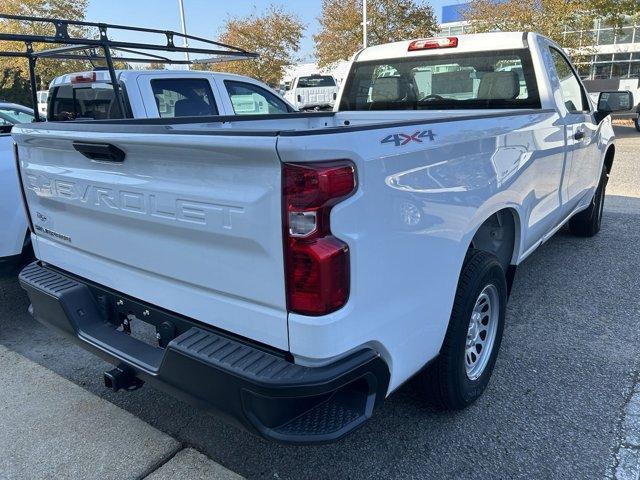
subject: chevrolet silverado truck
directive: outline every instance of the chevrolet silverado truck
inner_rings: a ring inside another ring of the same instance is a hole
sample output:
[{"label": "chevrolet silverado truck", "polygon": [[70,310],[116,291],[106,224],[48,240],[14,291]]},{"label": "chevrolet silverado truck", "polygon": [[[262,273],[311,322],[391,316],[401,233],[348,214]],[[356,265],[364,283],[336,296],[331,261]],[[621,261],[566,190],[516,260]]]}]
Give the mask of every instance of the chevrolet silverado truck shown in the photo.
[{"label": "chevrolet silverado truck", "polygon": [[490,33],[465,36],[421,39],[365,48],[354,56],[334,112],[265,115],[56,122],[16,126],[12,135],[37,261],[22,270],[19,280],[30,296],[32,316],[115,365],[103,379],[114,390],[138,388],[145,382],[278,442],[305,444],[337,440],[364,423],[385,398],[413,377],[424,397],[445,409],[465,408],[483,393],[493,370],[505,325],[505,308],[517,266],[565,224],[576,236],[593,237],[601,228],[605,190],[616,152],[609,114],[630,99],[628,92],[610,92],[593,106],[567,56],[557,44],[535,33]]},{"label": "chevrolet silverado truck", "polygon": [[302,76],[294,78],[286,88],[284,97],[299,110],[312,110],[331,109],[335,104],[339,89],[334,77],[330,75],[317,75]]},{"label": "chevrolet silverado truck", "polygon": [[[191,116],[266,114],[281,114],[296,111],[293,107],[266,85],[250,77],[207,71],[161,70],[122,70],[116,72],[123,93],[126,112],[128,118],[169,118]],[[65,74],[54,79],[47,94],[50,108],[41,108],[42,91],[37,93],[39,112],[46,111],[48,121],[67,121],[79,119],[103,120],[123,117],[115,99],[107,69]],[[0,213],[0,223],[4,228],[0,230],[0,263],[12,263],[20,257],[28,239],[27,224],[22,206],[15,176],[10,129],[15,123],[33,122],[33,113],[30,109],[16,105],[0,103]]]}]

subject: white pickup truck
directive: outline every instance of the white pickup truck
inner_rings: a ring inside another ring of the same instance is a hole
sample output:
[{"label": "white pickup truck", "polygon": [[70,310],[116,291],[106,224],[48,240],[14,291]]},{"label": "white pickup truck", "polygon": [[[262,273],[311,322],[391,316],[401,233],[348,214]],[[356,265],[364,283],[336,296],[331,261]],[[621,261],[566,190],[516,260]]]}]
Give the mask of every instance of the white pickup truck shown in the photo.
[{"label": "white pickup truck", "polygon": [[284,97],[299,110],[314,110],[331,109],[335,104],[339,90],[335,78],[329,75],[317,75],[302,76],[294,78],[288,86],[286,87]]},{"label": "white pickup truck", "polygon": [[616,152],[609,113],[629,98],[627,93],[613,92],[595,109],[561,47],[534,33],[494,33],[401,42],[367,48],[355,55],[335,112],[265,116],[214,116],[206,118],[54,122],[16,127],[13,132],[37,261],[21,271],[20,282],[30,296],[32,315],[117,366],[105,374],[105,384],[114,389],[134,389],[147,382],[208,411],[216,412],[269,439],[292,443],[326,442],[340,438],[363,423],[386,397],[414,375],[425,396],[443,408],[459,410],[480,397],[490,378],[502,338],[506,305],[516,266],[567,222],[573,233],[587,238],[600,230],[605,190]]},{"label": "white pickup truck", "polygon": [[[116,72],[123,92],[128,116],[135,118],[165,118],[214,115],[280,114],[296,111],[292,106],[266,85],[250,77],[206,71],[162,70],[123,70]],[[69,73],[52,80],[47,96],[50,101],[47,117],[49,121],[66,121],[78,119],[104,120],[121,117],[120,109],[115,99],[107,70]],[[0,224],[6,226],[0,232],[0,263],[10,262],[21,254],[26,236],[27,229],[15,175],[9,123],[32,122],[33,112],[27,117],[20,117],[12,113],[18,106],[0,103],[0,192]],[[38,92],[39,110],[48,111],[41,107],[42,92]]]}]

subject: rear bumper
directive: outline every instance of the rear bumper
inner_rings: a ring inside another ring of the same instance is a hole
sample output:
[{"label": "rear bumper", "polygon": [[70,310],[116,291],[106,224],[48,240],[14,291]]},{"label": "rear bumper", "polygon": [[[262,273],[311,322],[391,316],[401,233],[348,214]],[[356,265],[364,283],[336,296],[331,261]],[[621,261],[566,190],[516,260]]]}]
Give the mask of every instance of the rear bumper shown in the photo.
[{"label": "rear bumper", "polygon": [[[144,381],[200,408],[224,417],[248,430],[275,441],[302,444],[327,442],[339,439],[359,426],[370,417],[375,406],[384,399],[389,381],[389,370],[381,357],[371,349],[363,349],[329,365],[312,368],[294,364],[284,354],[210,328],[192,320],[149,306],[67,273],[35,262],[25,268],[18,278],[31,299],[33,317],[74,340],[81,346]],[[152,345],[121,331],[122,312],[131,313],[139,319],[147,317],[164,335],[168,331],[173,332],[165,348]]]}]

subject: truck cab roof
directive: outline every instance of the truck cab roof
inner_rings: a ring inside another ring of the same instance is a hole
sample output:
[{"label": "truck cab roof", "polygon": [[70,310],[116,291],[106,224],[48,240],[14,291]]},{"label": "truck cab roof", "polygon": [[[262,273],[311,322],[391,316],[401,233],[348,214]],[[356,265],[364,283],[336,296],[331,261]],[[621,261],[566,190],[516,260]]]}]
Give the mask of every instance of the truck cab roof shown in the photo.
[{"label": "truck cab roof", "polygon": [[[248,81],[262,85],[263,83],[255,79],[241,75],[221,72],[196,70],[173,70],[161,69],[139,70],[126,70],[116,70],[116,76],[122,81],[134,80],[143,75],[152,75],[165,78],[177,77],[181,78],[209,76],[214,76],[221,79],[226,79]],[[90,80],[99,83],[110,83],[110,78],[109,71],[105,69],[97,69],[64,74],[54,79],[50,84],[50,88],[61,85],[76,83],[88,82]]]},{"label": "truck cab roof", "polygon": [[[446,37],[436,37],[421,39],[414,39],[367,47],[356,54],[356,62],[394,58],[416,56],[428,54],[433,55],[450,54],[454,51],[475,52],[483,52],[497,50],[526,49],[529,32],[494,32],[488,33],[459,35]],[[428,40],[443,41],[442,46],[425,46],[417,45],[410,50],[412,44]],[[449,44],[443,42],[447,39],[456,39]]]}]

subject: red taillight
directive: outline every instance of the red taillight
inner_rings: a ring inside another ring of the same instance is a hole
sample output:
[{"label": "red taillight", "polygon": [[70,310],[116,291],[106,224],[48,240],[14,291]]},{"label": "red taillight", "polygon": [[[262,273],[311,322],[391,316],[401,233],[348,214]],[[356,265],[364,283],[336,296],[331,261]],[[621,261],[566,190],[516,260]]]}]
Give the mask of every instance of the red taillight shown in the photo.
[{"label": "red taillight", "polygon": [[408,51],[413,51],[433,49],[446,48],[453,48],[458,46],[458,37],[436,37],[432,38],[417,40],[413,41],[409,44]]},{"label": "red taillight", "polygon": [[330,229],[330,211],[335,204],[353,194],[356,188],[355,167],[350,161],[305,164],[283,164],[283,210],[285,258],[288,309],[293,312],[309,315],[323,315],[334,311],[345,305],[349,295],[350,279],[349,250],[347,244],[333,236]]},{"label": "red taillight", "polygon": [[93,72],[84,73],[82,74],[73,76],[70,80],[71,84],[86,83],[91,83],[96,81],[96,73],[95,71]]}]

